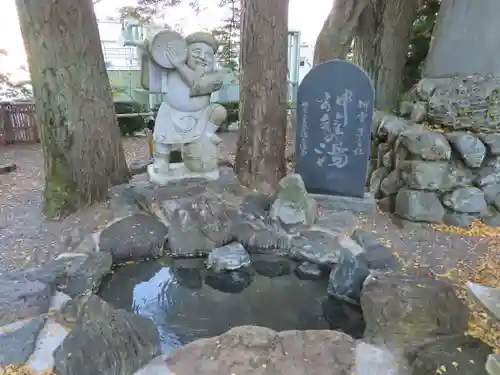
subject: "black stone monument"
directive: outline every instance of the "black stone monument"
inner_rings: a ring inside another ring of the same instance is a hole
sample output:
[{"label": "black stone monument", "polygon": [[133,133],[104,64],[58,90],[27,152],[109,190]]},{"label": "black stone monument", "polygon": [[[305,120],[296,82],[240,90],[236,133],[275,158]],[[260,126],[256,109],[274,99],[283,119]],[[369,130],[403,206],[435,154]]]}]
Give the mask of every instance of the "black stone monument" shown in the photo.
[{"label": "black stone monument", "polygon": [[332,60],[316,66],[305,76],[298,89],[296,139],[296,172],[302,176],[307,189],[311,193],[363,198],[365,191],[365,183],[370,146],[371,130],[374,102],[374,87],[368,75],[357,65],[341,60]]}]

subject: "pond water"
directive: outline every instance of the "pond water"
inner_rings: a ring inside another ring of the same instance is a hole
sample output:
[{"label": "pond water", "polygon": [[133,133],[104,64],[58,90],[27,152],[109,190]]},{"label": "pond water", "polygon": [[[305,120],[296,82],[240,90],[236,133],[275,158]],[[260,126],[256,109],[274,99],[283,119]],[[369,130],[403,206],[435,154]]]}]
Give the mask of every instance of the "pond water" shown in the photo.
[{"label": "pond water", "polygon": [[156,325],[159,333],[164,353],[197,339],[216,336],[233,327],[244,325],[255,325],[268,327],[277,331],[290,330],[323,329],[339,329],[356,337],[360,336],[365,328],[360,309],[327,297],[327,276],[319,280],[301,280],[294,274],[295,263],[287,259],[265,256],[253,256],[251,267],[228,273],[216,274],[205,269],[202,259],[171,260],[167,258],[122,266],[104,280],[99,295],[114,306],[152,319]]}]

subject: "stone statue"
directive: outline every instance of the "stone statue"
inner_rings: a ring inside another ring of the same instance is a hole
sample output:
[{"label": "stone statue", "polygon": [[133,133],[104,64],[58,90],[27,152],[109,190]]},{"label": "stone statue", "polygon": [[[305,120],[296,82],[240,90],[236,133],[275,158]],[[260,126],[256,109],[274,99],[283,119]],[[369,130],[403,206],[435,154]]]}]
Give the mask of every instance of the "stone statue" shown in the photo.
[{"label": "stone statue", "polygon": [[[223,106],[210,102],[211,94],[222,87],[224,72],[215,70],[216,63],[215,56],[219,44],[212,34],[201,32],[193,33],[184,38],[178,33],[168,30],[162,30],[155,34],[148,43],[136,43],[127,40],[126,44],[142,47],[142,57],[141,72],[143,84],[152,93],[162,93],[162,102],[156,118],[154,132],[154,163],[147,168],[151,182],[163,185],[169,182],[185,178],[200,177],[216,180],[219,176],[217,158],[217,145],[220,141],[215,132],[225,120],[228,114]],[[179,144],[181,148],[183,159],[182,163],[170,163],[170,151]]]}]

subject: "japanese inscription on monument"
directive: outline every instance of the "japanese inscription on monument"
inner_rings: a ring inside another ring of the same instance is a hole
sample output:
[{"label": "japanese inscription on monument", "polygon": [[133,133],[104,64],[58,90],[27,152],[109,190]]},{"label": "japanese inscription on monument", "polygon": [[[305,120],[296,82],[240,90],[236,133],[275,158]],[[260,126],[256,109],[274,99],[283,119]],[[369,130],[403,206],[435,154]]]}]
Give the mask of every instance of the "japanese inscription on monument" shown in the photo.
[{"label": "japanese inscription on monument", "polygon": [[374,94],[373,86],[367,74],[358,66],[348,62],[339,60],[333,60],[316,66],[306,76],[299,87],[297,105],[297,127],[296,134],[297,160],[296,171],[301,174],[308,190],[313,193],[363,197],[369,152],[371,124],[373,112]]}]

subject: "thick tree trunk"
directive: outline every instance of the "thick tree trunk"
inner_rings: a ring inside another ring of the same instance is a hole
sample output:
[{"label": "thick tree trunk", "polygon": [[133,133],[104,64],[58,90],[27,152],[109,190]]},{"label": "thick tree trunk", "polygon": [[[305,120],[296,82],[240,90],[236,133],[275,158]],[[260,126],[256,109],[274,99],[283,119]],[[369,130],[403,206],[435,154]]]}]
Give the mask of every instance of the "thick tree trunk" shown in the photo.
[{"label": "thick tree trunk", "polygon": [[109,185],[128,181],[129,175],[121,142],[119,129],[114,109],[109,81],[105,67],[96,20],[91,0],[66,1],[58,0],[16,0],[21,28],[26,47],[34,92],[37,123],[39,124],[45,161],[44,211],[50,217],[62,217],[77,209],[106,199]]},{"label": "thick tree trunk", "polygon": [[316,41],[314,53],[314,65],[334,59],[345,59],[351,45],[359,20],[360,15],[365,7],[369,4],[370,0],[333,0],[332,8]]},{"label": "thick tree trunk", "polygon": [[240,82],[240,118],[241,123],[236,160],[236,171],[241,183],[264,192],[272,192],[279,181],[286,174],[285,161],[287,91],[287,44],[288,22],[288,0],[245,0],[245,8],[243,12],[241,46],[241,64],[242,76]]},{"label": "thick tree trunk", "polygon": [[491,74],[495,75],[500,74],[500,60],[498,56],[500,48],[500,23],[498,18],[500,14],[500,0],[484,0],[471,2],[466,0],[442,0],[423,74],[427,78],[446,78],[456,76],[468,76],[476,74],[485,75]]},{"label": "thick tree trunk", "polygon": [[376,93],[376,108],[383,110],[397,110],[403,79],[404,69],[406,62],[412,27],[418,4],[418,0],[373,0],[364,10],[361,14],[354,41],[354,62],[364,68],[373,80]]}]

